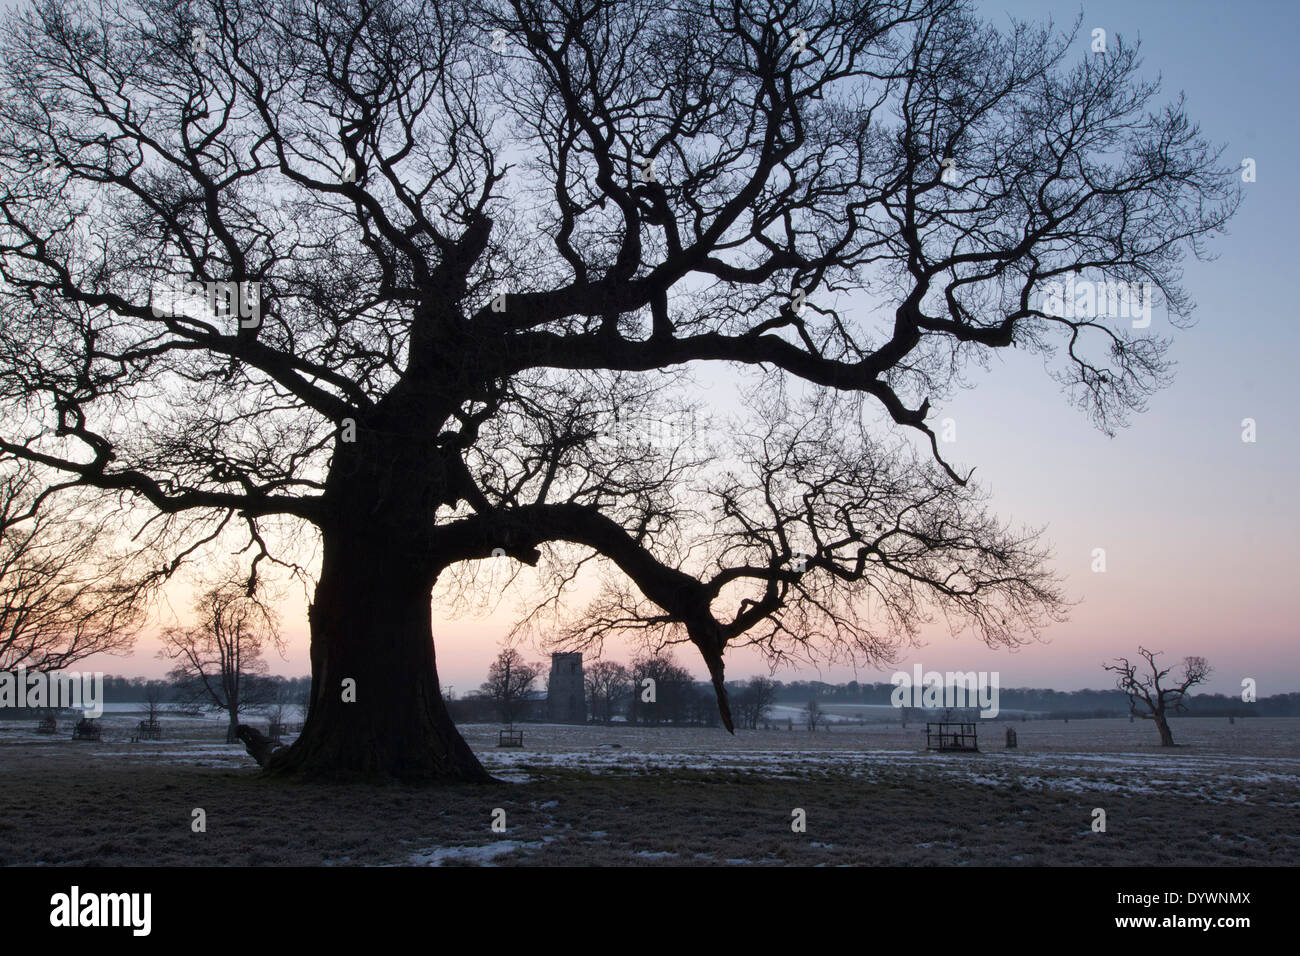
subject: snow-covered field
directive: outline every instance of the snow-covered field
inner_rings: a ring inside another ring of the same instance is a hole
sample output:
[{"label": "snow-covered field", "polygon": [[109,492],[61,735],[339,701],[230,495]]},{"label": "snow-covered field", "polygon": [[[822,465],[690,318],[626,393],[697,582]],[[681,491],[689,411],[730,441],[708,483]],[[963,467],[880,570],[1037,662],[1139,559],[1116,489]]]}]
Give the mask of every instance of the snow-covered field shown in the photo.
[{"label": "snow-covered field", "polygon": [[[1151,725],[1118,720],[981,722],[979,754],[925,752],[923,725],[837,723],[821,732],[660,727],[523,724],[524,748],[497,748],[495,725],[466,725],[462,733],[503,787],[453,789],[267,786],[241,745],[227,745],[219,720],[163,717],[163,740],[132,742],[138,713],[106,713],[102,742],[90,743],[35,733],[32,724],[0,723],[0,862],[366,864],[493,866],[536,863],[629,865],[839,863],[878,865],[1079,863],[1083,865],[1300,863],[1300,719],[1178,720],[1172,726],[1179,748],[1160,748]],[[190,811],[201,806],[208,811],[209,831],[197,842],[189,830]],[[1110,813],[1110,835],[1089,829],[1095,807]],[[807,833],[790,831],[792,807],[808,811]],[[509,818],[504,831],[491,830],[488,816],[498,808]],[[1006,728],[1017,730],[1018,748],[1005,748]]]},{"label": "snow-covered field", "polygon": [[[524,748],[496,748],[496,725],[465,725],[461,731],[489,770],[504,781],[525,782],[558,770],[621,775],[653,775],[679,771],[755,775],[778,779],[808,779],[837,774],[871,781],[903,773],[991,786],[1083,792],[1175,793],[1214,802],[1245,802],[1260,787],[1293,797],[1283,805],[1297,806],[1294,789],[1300,784],[1300,719],[1223,720],[1183,719],[1172,724],[1179,748],[1159,748],[1150,724],[1123,720],[1063,720],[981,724],[981,754],[934,753],[925,751],[923,723],[905,729],[894,724],[840,724],[827,731],[739,731],[733,736],[717,728],[523,724]],[[131,741],[140,714],[120,705],[100,719],[105,738],[99,743],[72,742],[62,728],[57,736],[37,734],[29,724],[0,723],[0,773],[8,746],[36,747],[51,756],[79,755],[94,762],[118,760],[233,768],[254,766],[242,745],[224,743],[224,722],[210,718],[163,717],[164,737],[161,741]],[[1018,731],[1017,748],[1004,747],[1007,726]]]},{"label": "snow-covered field", "polygon": [[[524,754],[487,751],[482,758],[488,769],[503,779],[524,780],[543,770],[556,768],[577,769],[595,773],[651,773],[680,770],[758,774],[773,778],[802,779],[828,774],[840,774],[872,780],[909,772],[996,787],[1018,785],[1024,788],[1084,792],[1178,793],[1211,801],[1245,802],[1254,785],[1275,786],[1281,791],[1300,786],[1300,758],[1246,757],[1220,754],[1197,756],[1178,754],[1121,753],[1117,754],[1075,753],[1034,754],[1018,751],[971,755],[892,750],[797,752],[782,753],[769,750],[706,752],[616,750],[611,751]],[[1300,797],[1284,804],[1300,808]]]}]

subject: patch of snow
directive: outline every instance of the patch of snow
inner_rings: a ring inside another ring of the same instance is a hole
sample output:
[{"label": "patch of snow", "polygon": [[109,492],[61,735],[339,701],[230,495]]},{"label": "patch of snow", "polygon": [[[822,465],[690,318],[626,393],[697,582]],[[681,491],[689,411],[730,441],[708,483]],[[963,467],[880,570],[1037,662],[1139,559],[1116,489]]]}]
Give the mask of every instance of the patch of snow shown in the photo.
[{"label": "patch of snow", "polygon": [[493,865],[491,861],[501,856],[521,851],[535,850],[544,846],[544,842],[524,842],[509,840],[502,840],[491,844],[474,846],[466,845],[439,847],[417,852],[410,856],[410,864],[418,866],[443,866],[447,861],[467,862],[479,865]]}]

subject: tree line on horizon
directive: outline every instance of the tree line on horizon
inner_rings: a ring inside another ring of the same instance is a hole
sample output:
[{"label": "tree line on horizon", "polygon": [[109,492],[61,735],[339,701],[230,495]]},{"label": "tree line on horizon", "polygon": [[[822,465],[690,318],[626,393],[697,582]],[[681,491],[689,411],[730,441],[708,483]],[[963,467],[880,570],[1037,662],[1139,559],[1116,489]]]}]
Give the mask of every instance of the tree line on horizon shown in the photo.
[{"label": "tree line on horizon", "polygon": [[[1063,691],[1046,688],[1003,688],[999,690],[1002,709],[1072,717],[1114,717],[1128,714],[1127,696],[1117,689],[1090,689]],[[768,703],[805,705],[812,698],[823,704],[889,704],[894,685],[882,682],[860,682],[784,681],[756,677],[772,684],[773,694]],[[1300,691],[1261,697],[1251,705],[1224,694],[1196,694],[1188,697],[1186,716],[1300,717]],[[106,675],[104,679],[104,701],[108,703],[142,703],[151,688],[160,688],[168,705],[183,703],[182,682],[168,679]],[[310,688],[310,676],[257,675],[274,696],[296,700],[306,698]],[[604,699],[593,703],[589,683],[588,696],[589,713],[593,721],[604,721],[606,713],[616,717],[631,707],[630,688],[611,697],[609,706]],[[685,678],[670,674],[666,687],[688,685],[705,690],[705,683],[686,673]],[[729,681],[728,689],[741,697],[753,681]],[[476,698],[491,700],[479,690],[452,700],[454,706]],[[253,693],[254,700],[262,698],[263,693]],[[540,683],[535,692],[540,694],[544,688]]]}]

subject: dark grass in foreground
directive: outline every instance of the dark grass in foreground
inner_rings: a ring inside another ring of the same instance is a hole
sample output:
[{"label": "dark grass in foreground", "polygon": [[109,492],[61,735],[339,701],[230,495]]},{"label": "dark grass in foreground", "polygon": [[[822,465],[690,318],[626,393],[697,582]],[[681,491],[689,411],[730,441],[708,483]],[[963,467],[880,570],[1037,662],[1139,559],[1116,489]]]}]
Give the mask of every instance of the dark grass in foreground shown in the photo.
[{"label": "dark grass in foreground", "polygon": [[[833,773],[797,780],[769,778],[760,773],[677,770],[637,775],[548,770],[532,783],[443,789],[362,785],[323,787],[278,783],[250,770],[134,766],[83,772],[71,764],[0,772],[0,864],[167,865],[317,865],[491,862],[498,865],[759,864],[782,865],[1297,865],[1300,861],[1295,809],[1280,802],[1224,806],[1174,794],[1079,794],[939,781],[909,774],[867,781]],[[1107,833],[1091,832],[1092,810],[1099,805],[1107,811]],[[798,806],[807,812],[807,833],[791,832],[791,811]],[[207,833],[191,832],[192,809],[206,810]],[[506,810],[506,833],[491,832],[492,810]]]}]

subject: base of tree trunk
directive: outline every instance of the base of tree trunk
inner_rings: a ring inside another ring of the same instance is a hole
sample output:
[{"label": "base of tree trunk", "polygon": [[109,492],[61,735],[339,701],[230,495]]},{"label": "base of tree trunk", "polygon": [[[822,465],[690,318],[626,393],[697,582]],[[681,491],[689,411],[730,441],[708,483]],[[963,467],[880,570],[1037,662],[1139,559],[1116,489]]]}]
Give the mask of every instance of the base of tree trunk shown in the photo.
[{"label": "base of tree trunk", "polygon": [[278,748],[273,740],[251,726],[240,724],[238,728],[238,738],[245,744],[247,751],[257,762],[261,767],[265,767],[269,759]]},{"label": "base of tree trunk", "polygon": [[436,576],[426,564],[422,540],[404,540],[400,531],[411,524],[393,519],[371,534],[362,529],[342,538],[325,533],[321,575],[309,613],[311,630],[312,688],[310,708],[301,734],[290,746],[275,750],[263,762],[266,774],[306,781],[360,781],[453,784],[494,782],[455,727],[439,685],[431,626],[431,592]]},{"label": "base of tree trunk", "polygon": [[369,782],[394,782],[424,784],[488,784],[501,782],[487,772],[453,726],[448,726],[453,738],[419,745],[401,745],[391,740],[366,745],[350,734],[340,736],[305,731],[292,745],[274,750],[259,761],[268,776],[307,782],[334,783]]},{"label": "base of tree trunk", "polygon": [[1156,722],[1157,728],[1161,738],[1161,746],[1166,747],[1176,747],[1171,730],[1163,718],[1157,717]]}]

